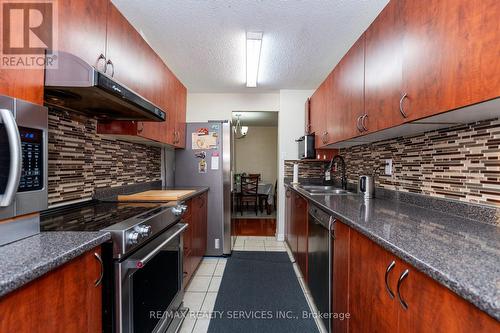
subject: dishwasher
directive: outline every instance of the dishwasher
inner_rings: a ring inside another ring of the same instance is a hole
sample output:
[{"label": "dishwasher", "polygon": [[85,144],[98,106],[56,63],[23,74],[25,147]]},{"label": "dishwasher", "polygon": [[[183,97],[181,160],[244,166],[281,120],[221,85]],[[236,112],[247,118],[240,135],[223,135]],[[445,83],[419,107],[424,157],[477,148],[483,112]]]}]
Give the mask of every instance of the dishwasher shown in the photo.
[{"label": "dishwasher", "polygon": [[335,220],[332,216],[313,204],[309,204],[308,214],[308,284],[310,292],[319,313],[327,316],[322,316],[322,321],[327,332],[331,332],[331,320],[329,319],[332,308],[332,266],[333,248],[335,225]]}]

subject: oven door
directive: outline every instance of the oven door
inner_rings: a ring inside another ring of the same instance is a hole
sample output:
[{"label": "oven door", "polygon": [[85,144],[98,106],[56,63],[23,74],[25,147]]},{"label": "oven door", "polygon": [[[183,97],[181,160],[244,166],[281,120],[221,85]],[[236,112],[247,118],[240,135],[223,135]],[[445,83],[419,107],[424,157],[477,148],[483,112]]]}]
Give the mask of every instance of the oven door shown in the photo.
[{"label": "oven door", "polygon": [[122,261],[115,263],[116,295],[115,306],[116,332],[125,333],[138,333],[163,332],[169,325],[181,304],[183,296],[182,282],[183,276],[183,247],[182,234],[187,227],[185,223],[178,223],[167,230],[140,249]]}]

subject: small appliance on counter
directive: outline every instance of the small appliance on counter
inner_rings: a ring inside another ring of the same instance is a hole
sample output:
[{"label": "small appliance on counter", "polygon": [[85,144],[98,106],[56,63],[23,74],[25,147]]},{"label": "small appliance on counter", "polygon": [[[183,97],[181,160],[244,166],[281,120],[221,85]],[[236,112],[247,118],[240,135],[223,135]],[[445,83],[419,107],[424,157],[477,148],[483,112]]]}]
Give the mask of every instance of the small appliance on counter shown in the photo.
[{"label": "small appliance on counter", "polygon": [[371,176],[363,175],[359,177],[358,191],[363,194],[363,195],[365,199],[370,199],[374,197],[374,189],[375,191],[374,178]]},{"label": "small appliance on counter", "polygon": [[48,161],[47,157],[48,141],[48,111],[45,107],[18,99],[6,96],[0,96],[0,245],[8,243],[37,234],[40,230],[38,212],[48,208],[47,182],[47,171]]},{"label": "small appliance on counter", "polygon": [[297,139],[296,141],[298,144],[298,150],[299,154],[298,158],[301,159],[315,159],[316,157],[315,146],[315,135],[313,134],[307,134]]}]

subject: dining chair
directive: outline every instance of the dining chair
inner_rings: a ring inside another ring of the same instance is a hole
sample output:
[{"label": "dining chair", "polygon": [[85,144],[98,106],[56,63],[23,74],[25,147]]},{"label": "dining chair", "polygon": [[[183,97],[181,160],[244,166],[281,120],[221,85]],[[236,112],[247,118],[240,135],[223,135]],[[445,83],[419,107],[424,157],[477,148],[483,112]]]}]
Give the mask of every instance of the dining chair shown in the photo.
[{"label": "dining chair", "polygon": [[238,205],[242,216],[243,214],[243,204],[246,204],[247,210],[250,203],[253,203],[256,215],[258,215],[258,208],[259,204],[258,197],[258,189],[259,177],[243,176],[241,178],[241,189],[240,193],[238,197],[239,201]]}]

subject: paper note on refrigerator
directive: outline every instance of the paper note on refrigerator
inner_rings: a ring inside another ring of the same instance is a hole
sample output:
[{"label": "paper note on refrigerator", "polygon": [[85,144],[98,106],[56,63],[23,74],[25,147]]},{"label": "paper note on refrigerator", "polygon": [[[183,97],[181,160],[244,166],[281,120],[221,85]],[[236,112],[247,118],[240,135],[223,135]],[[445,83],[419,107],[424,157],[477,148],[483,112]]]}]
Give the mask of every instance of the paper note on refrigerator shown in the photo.
[{"label": "paper note on refrigerator", "polygon": [[204,149],[216,149],[217,147],[217,132],[210,132],[207,134],[196,132],[197,133],[192,133],[192,148],[193,150]]},{"label": "paper note on refrigerator", "polygon": [[212,156],[211,159],[211,170],[219,170],[219,157],[218,155],[216,156]]}]

